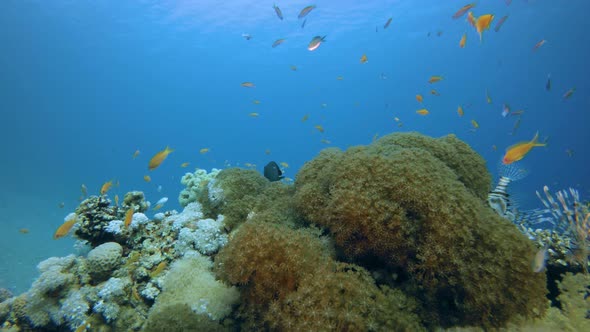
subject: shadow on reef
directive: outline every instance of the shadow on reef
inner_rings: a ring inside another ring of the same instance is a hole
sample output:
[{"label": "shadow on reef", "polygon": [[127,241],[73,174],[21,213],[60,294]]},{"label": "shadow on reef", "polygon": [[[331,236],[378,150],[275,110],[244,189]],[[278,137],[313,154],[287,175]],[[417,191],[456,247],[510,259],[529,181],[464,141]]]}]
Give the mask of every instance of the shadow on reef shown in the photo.
[{"label": "shadow on reef", "polygon": [[[281,331],[323,330],[336,331],[411,331],[470,328],[483,330],[527,326],[574,330],[578,326],[588,327],[587,275],[567,273],[557,285],[562,311],[548,305],[545,273],[534,273],[530,265],[537,249],[511,222],[497,215],[485,202],[492,182],[481,157],[453,135],[435,139],[413,133],[387,135],[370,145],[352,147],[347,150],[327,149],[302,167],[294,184],[271,182],[255,171],[235,168],[188,173],[181,179],[186,188],[178,196],[184,211],[157,213],[150,220],[143,193],[128,193],[122,207],[113,206],[106,196],[88,198],[76,211],[79,219],[73,235],[88,242],[90,254],[48,259],[38,265],[41,274],[27,293],[0,302],[0,322],[4,330],[63,331],[240,331],[258,330]],[[131,208],[135,211],[129,224],[120,221]]]}]

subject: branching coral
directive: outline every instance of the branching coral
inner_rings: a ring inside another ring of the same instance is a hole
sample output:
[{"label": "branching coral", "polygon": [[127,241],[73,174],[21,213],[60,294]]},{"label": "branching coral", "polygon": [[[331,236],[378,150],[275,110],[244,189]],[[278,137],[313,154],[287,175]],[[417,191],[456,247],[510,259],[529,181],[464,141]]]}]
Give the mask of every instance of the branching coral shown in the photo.
[{"label": "branching coral", "polygon": [[496,215],[485,203],[491,180],[482,158],[453,136],[435,139],[415,134],[395,134],[384,137],[368,147],[353,147],[344,152],[333,149],[323,151],[319,156],[306,164],[297,176],[295,197],[298,208],[307,219],[329,229],[345,257],[369,268],[379,262],[398,274],[403,287],[413,292],[427,309],[423,315],[429,321],[444,326],[463,324],[490,326],[503,326],[514,315],[534,316],[544,310],[545,276],[531,272],[530,263],[534,254],[534,247],[511,223]]}]

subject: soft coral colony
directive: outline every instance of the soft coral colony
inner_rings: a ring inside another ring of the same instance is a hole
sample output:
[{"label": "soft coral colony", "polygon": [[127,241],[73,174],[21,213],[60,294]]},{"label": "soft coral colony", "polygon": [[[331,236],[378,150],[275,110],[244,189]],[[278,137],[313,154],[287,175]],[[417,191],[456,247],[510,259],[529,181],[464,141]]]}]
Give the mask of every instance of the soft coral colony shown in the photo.
[{"label": "soft coral colony", "polygon": [[[387,135],[367,146],[354,146],[345,151],[327,148],[300,170],[294,184],[270,182],[256,171],[236,168],[188,173],[181,179],[186,188],[178,196],[183,212],[169,211],[147,217],[148,206],[142,192],[128,192],[120,206],[113,205],[106,195],[89,197],[76,208],[73,235],[91,251],[43,261],[38,266],[40,275],[28,292],[14,297],[0,292],[0,322],[5,330],[138,331],[215,331],[219,330],[324,331],[414,331],[471,326],[487,329],[528,325],[562,329],[588,324],[585,314],[588,302],[578,290],[588,284],[587,276],[568,274],[559,284],[562,311],[548,306],[546,273],[534,273],[530,264],[538,249],[512,222],[497,214],[486,202],[492,179],[481,157],[453,135],[436,139],[413,133]],[[128,225],[122,221],[130,209],[134,212]]]}]

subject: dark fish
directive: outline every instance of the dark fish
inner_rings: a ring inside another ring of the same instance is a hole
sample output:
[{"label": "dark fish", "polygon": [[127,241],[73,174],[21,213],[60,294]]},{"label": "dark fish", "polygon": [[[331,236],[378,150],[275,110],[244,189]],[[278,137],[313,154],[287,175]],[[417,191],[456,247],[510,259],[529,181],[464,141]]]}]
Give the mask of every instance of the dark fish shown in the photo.
[{"label": "dark fish", "polygon": [[281,44],[286,40],[282,38],[281,39],[277,39],[272,45],[272,48],[274,48]]},{"label": "dark fish", "polygon": [[392,20],[391,16],[386,22],[383,27],[383,29],[387,29],[389,26]]},{"label": "dark fish", "polygon": [[264,177],[268,179],[268,180],[272,182],[281,180],[283,178],[282,173],[277,163],[273,161],[270,161],[264,168]]},{"label": "dark fish", "polygon": [[283,20],[283,16],[281,11],[279,7],[274,4],[273,3],[273,7],[277,16],[279,17],[279,19]]},{"label": "dark fish", "polygon": [[306,23],[307,19],[305,19],[302,24],[301,27],[302,28],[304,28]]},{"label": "dark fish", "polygon": [[547,91],[550,91],[551,89],[551,78],[549,73],[547,80],[546,85],[545,87]]},{"label": "dark fish", "polygon": [[508,15],[504,16],[500,19],[496,25],[495,29],[494,27],[495,32],[499,32],[500,29],[507,19],[508,17]]}]

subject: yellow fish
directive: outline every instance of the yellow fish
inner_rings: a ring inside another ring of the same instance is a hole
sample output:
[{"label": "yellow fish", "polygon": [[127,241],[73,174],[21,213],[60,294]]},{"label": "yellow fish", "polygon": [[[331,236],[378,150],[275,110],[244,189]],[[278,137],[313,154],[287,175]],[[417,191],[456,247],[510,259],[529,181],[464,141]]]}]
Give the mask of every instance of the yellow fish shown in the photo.
[{"label": "yellow fish", "polygon": [[150,171],[155,169],[160,166],[161,163],[166,159],[168,155],[174,151],[173,149],[170,149],[167,145],[166,148],[163,150],[157,153],[153,156],[149,162],[148,167]]},{"label": "yellow fish", "polygon": [[440,94],[437,90],[433,89],[430,91],[431,94],[436,96],[440,96]]},{"label": "yellow fish", "polygon": [[344,79],[343,76],[337,76],[336,79],[340,81]]},{"label": "yellow fish", "polygon": [[546,146],[546,143],[538,143],[538,131],[530,142],[520,142],[508,148],[502,160],[503,164],[510,164],[517,161],[523,159],[526,154],[528,154],[533,147],[537,147]]},{"label": "yellow fish", "polygon": [[259,113],[255,112],[252,112],[248,114],[250,117],[254,117],[255,118],[259,116]]},{"label": "yellow fish", "polygon": [[492,100],[487,89],[486,90],[486,102],[489,104],[493,103],[492,102]]},{"label": "yellow fish", "polygon": [[303,122],[307,121],[309,117],[309,114],[305,114],[301,120]]},{"label": "yellow fish", "polygon": [[202,154],[204,154],[210,151],[210,149],[208,148],[203,148],[198,151]]},{"label": "yellow fish", "polygon": [[418,102],[421,103],[423,102],[423,96],[419,94],[417,94],[416,97],[415,97]]},{"label": "yellow fish", "polygon": [[465,32],[460,40],[459,44],[460,48],[464,48],[465,47],[466,39],[466,34]]},{"label": "yellow fish", "polygon": [[255,84],[251,82],[245,82],[241,83],[242,88],[243,87],[254,88],[255,86]]},{"label": "yellow fish", "polygon": [[484,14],[477,18],[475,22],[475,26],[478,33],[480,37],[480,41],[482,41],[482,35],[484,31],[489,29],[491,23],[494,18],[494,14]]},{"label": "yellow fish", "polygon": [[259,105],[261,102],[258,100],[253,100],[253,103],[257,105]]},{"label": "yellow fish", "polygon": [[289,166],[289,164],[285,162],[280,162],[280,165],[285,168],[288,168]]},{"label": "yellow fish", "polygon": [[132,207],[129,209],[128,209],[125,215],[125,219],[124,224],[125,228],[126,228],[131,224],[133,215],[134,213],[134,208]]},{"label": "yellow fish", "polygon": [[184,168],[186,167],[189,166],[190,163],[189,162],[185,162],[180,165],[183,169]]},{"label": "yellow fish", "polygon": [[151,182],[151,177],[149,175],[145,175],[143,178],[145,182],[149,182],[147,183]]},{"label": "yellow fish", "polygon": [[109,181],[104,183],[101,188],[100,190],[100,194],[103,195],[107,193],[113,185],[112,180]]},{"label": "yellow fish", "polygon": [[74,216],[67,220],[59,227],[58,228],[54,234],[53,239],[58,239],[63,237],[67,235],[76,222],[77,221],[77,217],[75,214]]},{"label": "yellow fish", "polygon": [[472,126],[476,129],[479,128],[479,125],[477,121],[475,120],[471,120],[471,122]]},{"label": "yellow fish", "polygon": [[461,117],[465,114],[464,113],[462,106],[458,106],[457,112],[460,117]]},{"label": "yellow fish", "polygon": [[360,63],[363,64],[367,62],[368,60],[368,59],[366,55],[367,54],[363,54],[360,59]]},{"label": "yellow fish", "polygon": [[426,109],[419,109],[421,110],[417,110],[416,113],[422,115],[428,115],[429,113],[430,112]]},{"label": "yellow fish", "polygon": [[440,81],[444,79],[443,78],[442,76],[431,76],[429,80],[428,79],[428,83],[435,83]]},{"label": "yellow fish", "polygon": [[321,125],[317,125],[313,127],[316,129],[321,133],[323,133],[325,131],[323,127]]}]

